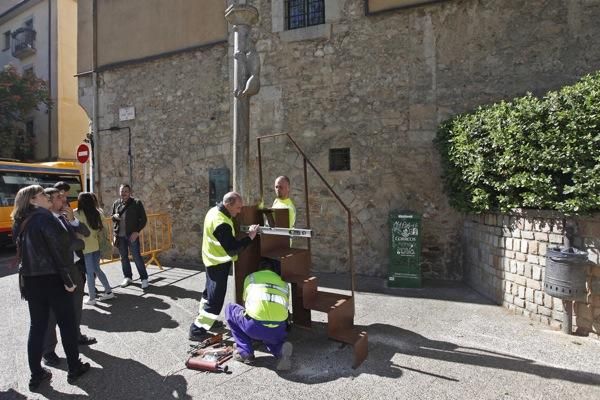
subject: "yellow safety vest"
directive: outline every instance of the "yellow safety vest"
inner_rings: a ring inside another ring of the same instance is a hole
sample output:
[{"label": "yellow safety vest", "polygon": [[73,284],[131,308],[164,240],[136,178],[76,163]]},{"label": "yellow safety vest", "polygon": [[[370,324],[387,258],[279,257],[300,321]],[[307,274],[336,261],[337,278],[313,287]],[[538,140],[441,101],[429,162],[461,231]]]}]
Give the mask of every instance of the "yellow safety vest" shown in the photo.
[{"label": "yellow safety vest", "polygon": [[288,286],[286,282],[282,280],[280,276],[274,272],[269,270],[261,270],[247,276],[244,282],[244,288],[243,297],[247,315],[269,327],[276,327],[288,318],[289,294]]},{"label": "yellow safety vest", "polygon": [[230,257],[214,235],[215,229],[220,225],[225,223],[231,227],[232,234],[235,238],[235,231],[232,219],[219,210],[217,205],[209,210],[205,217],[203,231],[202,254],[202,258],[203,262],[206,267],[214,266],[228,262],[237,260],[237,256]]}]

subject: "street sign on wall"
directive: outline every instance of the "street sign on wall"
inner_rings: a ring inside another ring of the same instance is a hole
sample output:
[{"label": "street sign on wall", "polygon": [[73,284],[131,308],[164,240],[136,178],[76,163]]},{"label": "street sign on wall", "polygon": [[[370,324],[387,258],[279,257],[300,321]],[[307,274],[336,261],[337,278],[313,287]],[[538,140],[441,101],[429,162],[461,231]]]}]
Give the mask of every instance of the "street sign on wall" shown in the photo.
[{"label": "street sign on wall", "polygon": [[135,119],[135,108],[132,106],[128,107],[125,107],[119,108],[119,120],[122,121],[126,121]]}]

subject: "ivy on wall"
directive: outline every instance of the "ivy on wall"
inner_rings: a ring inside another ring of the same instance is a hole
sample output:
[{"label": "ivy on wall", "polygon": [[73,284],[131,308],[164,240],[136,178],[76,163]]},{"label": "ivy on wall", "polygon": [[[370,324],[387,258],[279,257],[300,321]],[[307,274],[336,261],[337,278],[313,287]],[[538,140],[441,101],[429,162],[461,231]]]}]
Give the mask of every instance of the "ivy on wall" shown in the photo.
[{"label": "ivy on wall", "polygon": [[445,188],[449,196],[451,205],[461,211],[478,213],[497,210],[505,212],[515,208],[548,209],[570,214],[585,214],[600,210],[600,72],[585,77],[575,84],[546,94],[541,100],[529,94],[513,100],[479,108],[471,113],[456,116],[440,124],[435,141],[442,158]]}]

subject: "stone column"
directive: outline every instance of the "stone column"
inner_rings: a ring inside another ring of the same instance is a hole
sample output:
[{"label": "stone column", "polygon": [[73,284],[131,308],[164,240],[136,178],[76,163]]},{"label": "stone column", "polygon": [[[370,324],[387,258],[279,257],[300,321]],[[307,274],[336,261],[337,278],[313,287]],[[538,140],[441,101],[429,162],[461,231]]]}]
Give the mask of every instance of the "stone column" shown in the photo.
[{"label": "stone column", "polygon": [[250,27],[258,22],[258,11],[255,7],[244,4],[233,4],[226,9],[225,18],[232,27],[232,31],[234,35],[234,57],[233,104],[234,108],[233,115],[233,188],[248,200],[249,192],[249,108],[249,98],[259,92],[259,85],[260,61],[252,43],[249,38]]}]

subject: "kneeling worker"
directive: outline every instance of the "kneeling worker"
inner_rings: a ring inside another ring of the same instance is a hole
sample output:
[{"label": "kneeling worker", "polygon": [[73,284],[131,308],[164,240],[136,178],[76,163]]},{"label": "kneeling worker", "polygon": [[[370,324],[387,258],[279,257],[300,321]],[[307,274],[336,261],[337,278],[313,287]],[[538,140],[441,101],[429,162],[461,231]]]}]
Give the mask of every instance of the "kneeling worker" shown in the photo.
[{"label": "kneeling worker", "polygon": [[291,343],[285,341],[287,337],[287,326],[289,297],[288,286],[274,270],[271,260],[262,260],[258,271],[247,276],[244,282],[243,298],[245,303],[245,307],[233,303],[226,306],[225,317],[236,343],[236,351],[233,356],[237,361],[248,362],[254,360],[254,350],[252,344],[252,340],[261,340],[266,346],[268,351],[279,359],[277,370],[289,370],[291,366],[291,356],[293,348]]}]

